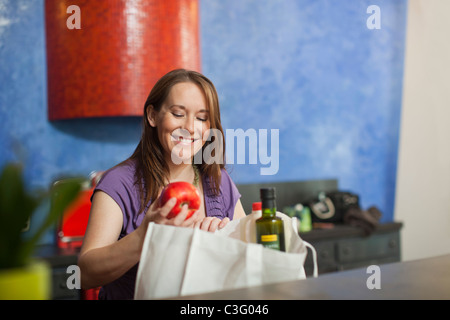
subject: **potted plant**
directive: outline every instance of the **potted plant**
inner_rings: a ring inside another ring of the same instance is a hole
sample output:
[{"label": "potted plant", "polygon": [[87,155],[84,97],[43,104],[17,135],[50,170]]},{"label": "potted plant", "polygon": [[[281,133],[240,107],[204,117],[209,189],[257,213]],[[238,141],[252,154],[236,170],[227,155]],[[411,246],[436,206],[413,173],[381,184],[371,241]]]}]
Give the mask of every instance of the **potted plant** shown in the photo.
[{"label": "potted plant", "polygon": [[[70,183],[56,184],[47,191],[31,191],[26,189],[22,173],[22,167],[17,164],[6,164],[0,173],[0,300],[10,299],[21,300],[50,299],[51,271],[49,266],[43,261],[33,258],[34,249],[45,232],[56,223],[66,207],[75,199],[81,189],[81,184],[75,180]],[[24,236],[23,230],[35,211],[46,199],[52,201],[47,215],[36,229],[37,231],[27,237]]]}]

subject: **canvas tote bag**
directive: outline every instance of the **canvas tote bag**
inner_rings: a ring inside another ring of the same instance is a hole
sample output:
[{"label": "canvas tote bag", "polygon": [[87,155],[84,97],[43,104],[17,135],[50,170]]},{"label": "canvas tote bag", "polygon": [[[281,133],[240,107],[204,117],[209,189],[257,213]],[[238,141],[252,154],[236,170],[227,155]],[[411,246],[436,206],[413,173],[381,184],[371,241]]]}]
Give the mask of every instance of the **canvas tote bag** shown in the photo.
[{"label": "canvas tote bag", "polygon": [[135,299],[159,299],[218,291],[302,279],[306,278],[304,264],[309,247],[313,255],[314,269],[313,276],[317,278],[317,261],[315,249],[308,243],[302,240],[298,234],[297,219],[289,217],[283,213],[277,212],[277,216],[281,217],[284,223],[286,242],[286,253],[266,248],[256,243],[255,226],[255,220],[260,217],[262,213],[253,213],[243,218],[229,222],[226,227],[213,233],[191,228],[183,228],[150,223],[145,238],[138,270],[135,291]]}]

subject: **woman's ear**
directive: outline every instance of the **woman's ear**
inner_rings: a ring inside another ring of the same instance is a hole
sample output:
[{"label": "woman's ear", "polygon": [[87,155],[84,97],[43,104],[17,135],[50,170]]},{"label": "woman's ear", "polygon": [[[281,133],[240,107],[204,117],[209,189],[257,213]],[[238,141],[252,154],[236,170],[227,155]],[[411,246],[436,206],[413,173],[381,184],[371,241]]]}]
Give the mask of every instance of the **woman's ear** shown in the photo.
[{"label": "woman's ear", "polygon": [[147,108],[147,119],[151,127],[156,127],[156,119],[157,113],[154,109],[153,105],[149,105]]}]

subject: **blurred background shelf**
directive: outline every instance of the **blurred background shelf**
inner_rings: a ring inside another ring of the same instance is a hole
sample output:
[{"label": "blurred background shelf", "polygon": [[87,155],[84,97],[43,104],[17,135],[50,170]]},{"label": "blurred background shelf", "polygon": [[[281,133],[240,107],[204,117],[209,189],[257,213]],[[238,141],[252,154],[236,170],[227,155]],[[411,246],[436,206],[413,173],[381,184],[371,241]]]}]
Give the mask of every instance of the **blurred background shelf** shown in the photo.
[{"label": "blurred background shelf", "polygon": [[[373,233],[368,236],[365,235],[363,230],[359,228],[346,225],[336,225],[331,229],[317,229],[304,233],[300,233],[301,238],[314,246],[317,252],[319,274],[351,269],[363,267],[371,265],[377,265],[401,261],[400,232],[403,224],[399,222],[388,223],[380,224]],[[308,254],[305,264],[305,269],[307,276],[312,275],[313,266],[312,259],[312,254]]]}]

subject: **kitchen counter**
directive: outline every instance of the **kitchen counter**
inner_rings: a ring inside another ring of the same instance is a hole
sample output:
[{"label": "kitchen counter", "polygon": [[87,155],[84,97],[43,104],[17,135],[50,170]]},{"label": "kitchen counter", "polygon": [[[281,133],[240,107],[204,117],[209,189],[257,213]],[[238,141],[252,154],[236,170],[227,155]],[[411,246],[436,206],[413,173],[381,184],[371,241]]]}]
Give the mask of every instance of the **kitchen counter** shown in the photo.
[{"label": "kitchen counter", "polygon": [[309,278],[302,280],[293,281],[226,291],[179,297],[173,299],[186,300],[290,300],[321,299],[332,300],[336,299],[345,300],[376,300],[380,299],[389,300],[404,299],[402,300],[431,299],[450,300],[450,255],[444,255],[425,259],[381,265],[379,271],[379,280],[380,288],[369,288],[367,283],[374,283],[369,277],[375,276],[375,272],[368,272],[368,268],[363,268],[321,275],[317,278]]}]

